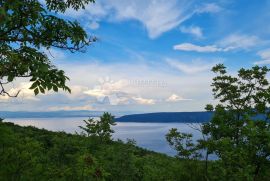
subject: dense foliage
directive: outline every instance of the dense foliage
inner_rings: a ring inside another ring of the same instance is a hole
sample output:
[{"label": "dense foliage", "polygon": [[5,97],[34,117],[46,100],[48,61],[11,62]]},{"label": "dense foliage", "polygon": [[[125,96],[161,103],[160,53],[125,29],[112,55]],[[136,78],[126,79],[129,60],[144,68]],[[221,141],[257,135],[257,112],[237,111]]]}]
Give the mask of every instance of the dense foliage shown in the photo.
[{"label": "dense foliage", "polygon": [[63,70],[57,69],[50,61],[44,50],[49,50],[52,48],[58,48],[64,50],[68,50],[72,52],[85,50],[83,49],[96,40],[94,37],[88,37],[86,33],[77,21],[72,22],[62,18],[56,13],[59,12],[64,13],[68,7],[77,10],[84,7],[84,4],[95,1],[93,0],[69,0],[65,1],[53,0],[48,0],[44,1],[44,4],[37,0],[0,0],[0,95],[17,96],[19,92],[15,95],[11,95],[5,89],[6,84],[12,83],[17,78],[28,77],[32,83],[31,87],[36,95],[39,93],[45,93],[46,90],[52,90],[57,92],[59,88],[70,92],[70,89],[66,86],[66,82],[68,79]]},{"label": "dense foliage", "polygon": [[114,130],[110,127],[116,125],[115,121],[114,120],[114,116],[107,112],[105,112],[100,118],[99,120],[92,118],[87,119],[89,120],[84,120],[85,126],[79,126],[84,132],[88,137],[94,137],[98,138],[101,142],[105,142],[113,140],[112,139],[112,133],[114,133]]},{"label": "dense foliage", "polygon": [[161,154],[145,150],[134,145],[133,140],[126,143],[119,141],[102,142],[94,137],[75,134],[69,134],[62,132],[53,132],[42,129],[38,129],[33,127],[21,127],[10,123],[0,122],[0,180],[6,181],[13,180],[81,180],[104,180],[127,181],[139,180],[172,181],[200,180],[202,171],[199,163],[196,164],[198,168],[190,170],[190,164],[184,160],[180,160]]},{"label": "dense foliage", "polygon": [[[167,135],[167,140],[178,152],[178,156],[190,159],[192,155],[197,155],[198,151],[203,149],[206,154],[205,159],[204,179],[209,180],[264,180],[269,180],[270,176],[270,111],[269,107],[270,101],[270,86],[267,78],[267,74],[270,70],[266,67],[260,67],[256,66],[250,69],[243,69],[239,70],[237,78],[227,74],[226,69],[221,63],[212,69],[217,75],[213,80],[212,84],[214,97],[221,103],[215,106],[209,104],[205,107],[207,111],[215,111],[212,120],[208,123],[204,123],[201,128],[203,136],[203,140],[198,140],[197,144],[191,142],[191,135],[180,132],[173,128]],[[218,160],[212,163],[210,168],[208,162],[208,158],[209,154],[215,154]]]}]

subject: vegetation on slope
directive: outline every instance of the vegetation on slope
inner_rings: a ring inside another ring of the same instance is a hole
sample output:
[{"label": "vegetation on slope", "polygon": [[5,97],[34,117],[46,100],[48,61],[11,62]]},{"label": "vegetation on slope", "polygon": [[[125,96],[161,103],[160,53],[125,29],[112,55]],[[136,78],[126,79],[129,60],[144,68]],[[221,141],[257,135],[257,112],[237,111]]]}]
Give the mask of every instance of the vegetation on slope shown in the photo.
[{"label": "vegetation on slope", "polygon": [[[270,70],[266,67],[254,67],[250,69],[241,69],[237,78],[227,75],[225,67],[217,64],[212,70],[218,74],[214,79],[212,86],[215,98],[221,100],[217,106],[207,105],[205,109],[213,114],[212,120],[202,124],[201,130],[203,134],[203,139],[194,142],[191,134],[179,132],[175,127],[165,136],[169,143],[178,153],[176,158],[153,152],[137,147],[131,139],[126,144],[119,140],[114,142],[111,137],[113,132],[111,126],[115,124],[113,115],[104,112],[99,121],[90,118],[84,121],[86,125],[82,127],[83,132],[79,134],[69,134],[62,132],[52,132],[31,127],[22,127],[9,123],[0,122],[0,180],[118,180],[128,181],[133,180],[185,180],[230,180],[235,181],[244,180],[269,180],[270,174],[270,111],[268,106],[270,102],[270,86],[266,76]],[[214,161],[208,161],[209,154],[214,154],[219,158]],[[256,115],[264,115],[259,117]]]},{"label": "vegetation on slope", "polygon": [[[233,180],[237,181],[258,180],[269,180],[270,176],[270,111],[269,107],[270,103],[270,85],[267,76],[270,70],[265,66],[263,67],[255,66],[250,69],[240,69],[237,76],[228,75],[224,65],[220,64],[213,67],[212,71],[217,74],[212,83],[214,97],[220,102],[215,106],[208,104],[206,110],[214,113],[211,122],[203,123],[200,129],[203,135],[202,139],[194,144],[191,134],[183,133],[179,132],[176,128],[171,129],[166,136],[168,143],[178,151],[178,157],[193,161],[202,159],[201,150],[206,151],[205,162],[204,176],[206,180]],[[208,154],[215,154],[219,159],[209,168]]]},{"label": "vegetation on slope", "polygon": [[201,172],[199,167],[191,170],[181,160],[140,148],[134,145],[134,142],[130,140],[126,143],[119,141],[110,141],[102,142],[96,137],[74,134],[70,134],[63,132],[53,132],[42,129],[38,129],[30,126],[26,127],[21,127],[12,123],[0,122],[0,180],[68,180],[115,180],[119,181],[140,180],[200,180],[201,176]]}]

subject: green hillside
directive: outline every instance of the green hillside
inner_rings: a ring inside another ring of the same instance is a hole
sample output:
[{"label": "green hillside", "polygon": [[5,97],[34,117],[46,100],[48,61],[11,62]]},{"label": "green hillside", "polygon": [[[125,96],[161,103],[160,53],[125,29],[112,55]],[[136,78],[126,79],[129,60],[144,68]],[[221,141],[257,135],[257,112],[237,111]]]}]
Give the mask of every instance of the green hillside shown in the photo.
[{"label": "green hillside", "polygon": [[6,181],[13,180],[102,180],[115,180],[119,181],[138,180],[198,180],[202,179],[199,168],[194,167],[195,163],[191,163],[185,164],[185,161],[167,156],[163,154],[157,153],[140,148],[134,145],[132,141],[125,143],[121,141],[113,141],[102,143],[97,139],[76,134],[68,134],[64,132],[53,132],[42,129],[38,129],[33,127],[23,127],[8,123],[0,122],[0,180]]}]

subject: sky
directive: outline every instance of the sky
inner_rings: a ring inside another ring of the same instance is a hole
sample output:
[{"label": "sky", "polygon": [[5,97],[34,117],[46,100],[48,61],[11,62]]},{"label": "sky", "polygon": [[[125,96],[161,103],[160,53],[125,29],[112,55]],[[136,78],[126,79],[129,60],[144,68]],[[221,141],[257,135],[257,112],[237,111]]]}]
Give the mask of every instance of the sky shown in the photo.
[{"label": "sky", "polygon": [[86,53],[71,53],[57,49],[45,50],[52,62],[59,68],[64,70],[70,79],[68,84],[72,90],[71,94],[64,92],[49,92],[44,95],[34,96],[33,92],[28,89],[31,84],[27,79],[18,79],[10,88],[10,93],[22,90],[19,98],[0,97],[0,109],[12,111],[47,111],[72,110],[152,112],[189,111],[203,111],[206,104],[216,102],[213,98],[211,90],[211,82],[214,75],[210,70],[216,63],[223,63],[233,75],[242,67],[249,68],[255,65],[270,65],[270,0],[148,0],[96,0],[96,4],[88,4],[84,10],[75,11],[71,9],[59,16],[69,20],[77,20],[90,36],[96,36],[98,41],[87,48]]}]

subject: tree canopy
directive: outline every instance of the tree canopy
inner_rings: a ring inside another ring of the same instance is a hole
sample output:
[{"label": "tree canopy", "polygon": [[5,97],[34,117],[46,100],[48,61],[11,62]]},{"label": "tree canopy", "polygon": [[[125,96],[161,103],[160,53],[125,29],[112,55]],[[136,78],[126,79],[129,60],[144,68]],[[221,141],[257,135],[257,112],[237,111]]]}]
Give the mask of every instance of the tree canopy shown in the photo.
[{"label": "tree canopy", "polygon": [[71,52],[84,51],[87,46],[96,41],[96,38],[87,34],[77,21],[70,21],[62,17],[58,13],[64,13],[69,8],[77,10],[84,8],[87,3],[94,3],[94,0],[47,0],[43,2],[36,0],[0,0],[0,95],[17,96],[19,92],[15,95],[10,95],[5,88],[6,84],[12,83],[17,78],[23,77],[28,77],[32,83],[31,87],[36,95],[40,93],[45,93],[46,90],[52,90],[57,92],[59,88],[70,92],[70,88],[66,85],[66,81],[69,80],[64,71],[59,69],[50,61],[48,56],[44,52],[45,49],[58,48],[62,50],[66,50]]},{"label": "tree canopy", "polygon": [[84,120],[85,126],[86,127],[80,126],[79,126],[86,134],[88,136],[98,137],[100,140],[101,141],[110,141],[112,136],[111,134],[115,132],[114,131],[111,127],[116,125],[114,118],[110,113],[106,112],[104,112],[102,116],[99,117],[99,120],[96,120],[92,118],[87,119],[89,120]]},{"label": "tree canopy", "polygon": [[[199,140],[196,145],[190,141],[191,137],[173,129],[166,135],[169,142],[178,152],[179,157],[189,156],[198,152],[198,150],[206,154],[205,159],[205,180],[265,180],[269,179],[268,174],[270,167],[270,126],[269,122],[270,116],[270,85],[267,76],[270,70],[265,66],[263,67],[255,66],[250,69],[240,69],[237,76],[228,75],[226,68],[223,64],[217,64],[212,70],[216,75],[213,80],[212,86],[214,98],[220,102],[215,106],[209,104],[205,106],[207,111],[213,111],[213,116],[210,122],[202,124],[201,130],[203,135],[203,139]],[[217,158],[216,162],[212,162],[209,168],[208,154],[214,154]]]},{"label": "tree canopy", "polygon": [[[80,181],[84,180],[103,181],[139,181],[146,180],[165,181],[191,180],[184,177],[185,175],[190,174],[189,170],[185,170],[181,161],[163,154],[157,153],[135,146],[133,141],[129,141],[125,143],[119,140],[118,141],[102,142],[98,141],[92,136],[88,137],[76,134],[70,134],[63,132],[53,132],[42,129],[38,129],[33,127],[21,127],[12,123],[0,122],[0,181],[21,180],[69,180]],[[202,174],[198,171],[197,175],[193,173],[194,181],[200,180]]]}]

